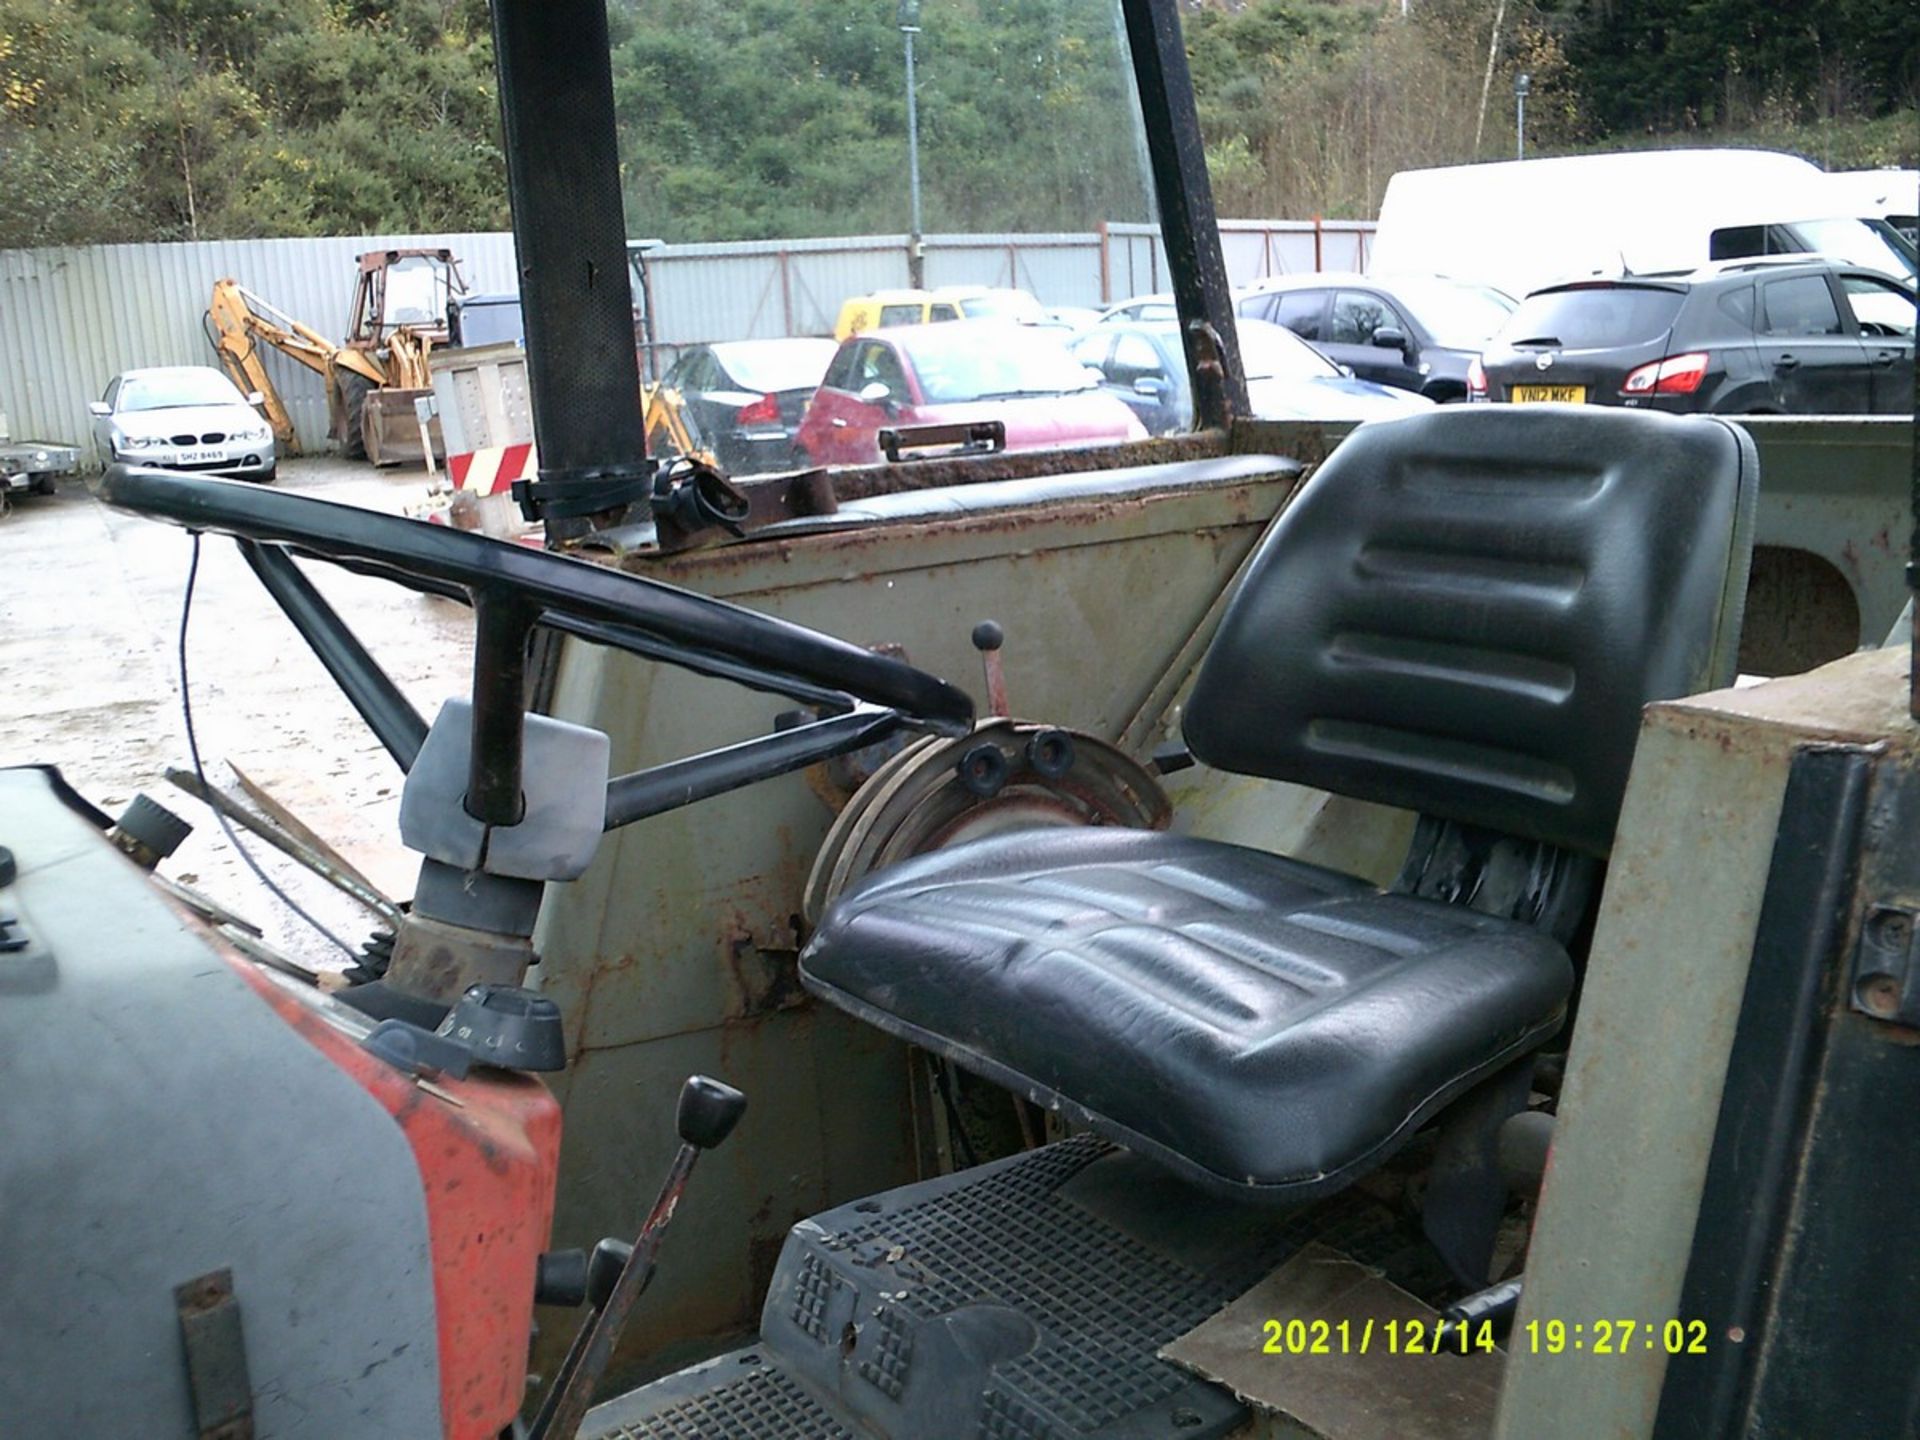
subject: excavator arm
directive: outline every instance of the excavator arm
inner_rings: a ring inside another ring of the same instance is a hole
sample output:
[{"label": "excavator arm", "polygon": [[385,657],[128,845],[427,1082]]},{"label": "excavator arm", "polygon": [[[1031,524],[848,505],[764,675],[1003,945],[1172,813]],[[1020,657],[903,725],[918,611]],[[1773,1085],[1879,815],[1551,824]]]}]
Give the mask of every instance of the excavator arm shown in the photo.
[{"label": "excavator arm", "polygon": [[244,392],[259,391],[270,424],[285,453],[298,453],[298,441],[291,418],[258,353],[260,344],[269,345],[322,376],[331,397],[337,388],[337,372],[344,370],[357,374],[375,388],[386,386],[387,375],[378,355],[339,346],[228,278],[215,282],[207,314],[209,336],[227,373]]}]

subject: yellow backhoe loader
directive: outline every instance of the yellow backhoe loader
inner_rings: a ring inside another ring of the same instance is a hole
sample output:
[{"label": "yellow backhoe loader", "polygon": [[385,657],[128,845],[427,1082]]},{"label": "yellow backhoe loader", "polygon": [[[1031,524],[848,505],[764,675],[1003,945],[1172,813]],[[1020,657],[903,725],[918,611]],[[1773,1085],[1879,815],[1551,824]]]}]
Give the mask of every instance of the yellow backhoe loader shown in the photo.
[{"label": "yellow backhoe loader", "polygon": [[329,432],[347,456],[383,465],[411,460],[423,453],[414,400],[430,392],[429,356],[432,346],[447,339],[447,299],[467,289],[457,261],[447,249],[394,249],[361,254],[349,336],[343,344],[332,341],[229,278],[216,281],[207,313],[208,334],[226,370],[242,389],[259,391],[283,453],[299,453],[293,422],[262,361],[258,346],[268,344],[321,375],[328,396]]}]

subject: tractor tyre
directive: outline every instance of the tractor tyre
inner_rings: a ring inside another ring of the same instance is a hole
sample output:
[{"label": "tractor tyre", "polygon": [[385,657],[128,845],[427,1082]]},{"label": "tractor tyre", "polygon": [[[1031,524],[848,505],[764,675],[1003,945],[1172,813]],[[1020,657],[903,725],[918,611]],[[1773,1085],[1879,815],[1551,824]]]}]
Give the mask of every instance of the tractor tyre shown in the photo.
[{"label": "tractor tyre", "polygon": [[363,427],[366,398],[373,387],[370,381],[357,373],[347,372],[340,375],[338,380],[343,418],[342,453],[347,459],[362,460],[368,458]]}]

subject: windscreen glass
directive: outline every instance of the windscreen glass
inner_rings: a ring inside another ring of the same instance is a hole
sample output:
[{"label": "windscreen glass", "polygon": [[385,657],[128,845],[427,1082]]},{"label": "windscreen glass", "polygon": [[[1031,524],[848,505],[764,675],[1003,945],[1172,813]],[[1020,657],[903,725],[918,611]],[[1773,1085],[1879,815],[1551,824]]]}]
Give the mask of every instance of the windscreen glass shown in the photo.
[{"label": "windscreen glass", "polygon": [[1274,378],[1337,378],[1341,373],[1337,366],[1288,329],[1265,321],[1243,318],[1237,324],[1241,353],[1248,380]]},{"label": "windscreen glass", "polygon": [[1507,322],[1515,308],[1515,301],[1490,288],[1439,281],[1408,280],[1395,286],[1394,295],[1415,317],[1439,345],[1451,348],[1478,349]]},{"label": "windscreen glass", "polygon": [[[665,373],[682,347],[886,329],[890,335],[954,319],[1007,321],[991,342],[1034,353],[978,354],[953,341],[929,351],[938,389],[952,394],[1074,389],[1079,369],[1049,369],[1073,323],[1049,321],[1049,310],[1096,312],[1167,288],[1169,271],[1152,203],[1145,134],[1118,0],[729,0],[610,0],[612,60],[627,234],[665,242],[649,254],[654,373]],[[840,322],[850,300],[871,298],[851,327]]]},{"label": "windscreen glass", "polygon": [[434,259],[418,256],[397,260],[386,269],[385,312],[381,322],[388,329],[404,325],[434,327],[445,323],[448,294],[448,277],[444,266]]},{"label": "windscreen glass", "polygon": [[834,355],[835,345],[829,340],[795,338],[789,340],[745,343],[718,347],[716,353],[727,375],[739,386],[768,393],[818,385]]},{"label": "windscreen glass", "polygon": [[1912,253],[1900,235],[1882,222],[1870,224],[1853,219],[1797,221],[1791,227],[1801,242],[1797,248],[1905,278],[1914,278],[1916,268]]},{"label": "windscreen glass", "polygon": [[120,413],[198,406],[242,404],[244,399],[226,377],[211,369],[179,369],[150,372],[127,377],[117,394],[116,408]]},{"label": "windscreen glass", "polygon": [[1098,384],[1098,378],[1070,354],[1065,345],[1051,332],[994,324],[971,325],[964,322],[920,329],[903,342],[927,403],[955,403],[987,399],[1063,394],[1090,389]]},{"label": "windscreen glass", "polygon": [[1499,342],[1516,347],[1564,350],[1599,349],[1652,343],[1669,332],[1685,297],[1680,291],[1629,286],[1609,286],[1538,293],[1521,302],[1499,334]]}]

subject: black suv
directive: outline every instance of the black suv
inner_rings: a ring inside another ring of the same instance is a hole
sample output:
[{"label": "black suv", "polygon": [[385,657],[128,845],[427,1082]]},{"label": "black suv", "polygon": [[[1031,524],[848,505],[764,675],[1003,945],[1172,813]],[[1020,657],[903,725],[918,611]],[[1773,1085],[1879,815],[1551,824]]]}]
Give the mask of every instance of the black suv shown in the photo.
[{"label": "black suv", "polygon": [[1912,404],[1915,321],[1915,292],[1881,273],[1829,261],[1735,262],[1688,276],[1586,280],[1553,286],[1530,294],[1483,353],[1481,373],[1474,375],[1475,399],[1598,403],[1681,412],[1744,413],[1908,413]]},{"label": "black suv", "polygon": [[1262,280],[1238,295],[1237,314],[1283,325],[1360,378],[1418,393],[1441,402],[1468,398],[1469,365],[1514,310],[1514,300],[1498,290],[1439,277],[1383,277],[1320,273]]}]

